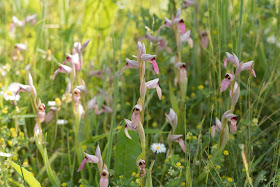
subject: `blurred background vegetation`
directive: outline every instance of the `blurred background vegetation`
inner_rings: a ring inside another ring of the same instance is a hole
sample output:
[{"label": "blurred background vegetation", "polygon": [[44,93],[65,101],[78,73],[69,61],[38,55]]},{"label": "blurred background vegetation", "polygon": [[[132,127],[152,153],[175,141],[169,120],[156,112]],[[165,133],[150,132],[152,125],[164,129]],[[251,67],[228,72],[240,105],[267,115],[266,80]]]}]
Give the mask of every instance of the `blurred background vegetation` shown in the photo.
[{"label": "blurred background vegetation", "polygon": [[[0,115],[2,151],[13,153],[10,159],[22,164],[29,170],[33,172],[38,181],[46,187],[50,184],[40,156],[32,139],[35,121],[29,95],[22,92],[16,107],[4,99],[4,94],[12,82],[26,83],[29,70],[34,78],[34,84],[43,103],[61,98],[65,90],[69,75],[59,74],[53,82],[52,77],[53,73],[66,58],[65,53],[71,52],[74,42],[91,39],[83,56],[84,62],[80,75],[87,85],[88,92],[85,96],[84,105],[92,98],[97,95],[99,106],[106,100],[116,113],[97,116],[90,110],[81,123],[79,143],[87,153],[94,153],[98,141],[105,160],[111,162],[110,173],[110,185],[137,186],[137,177],[133,172],[137,172],[135,161],[137,157],[138,148],[129,152],[129,146],[137,145],[137,139],[131,144],[124,137],[121,127],[124,118],[129,118],[139,95],[139,76],[137,70],[126,69],[121,77],[117,76],[125,64],[125,58],[138,54],[137,41],[148,33],[155,35],[158,29],[164,22],[164,17],[171,18],[184,1],[178,0],[73,0],[6,0],[0,2],[1,21],[0,26],[0,88],[2,92],[0,96]],[[279,145],[280,101],[279,61],[280,45],[279,27],[280,23],[280,0],[242,0],[238,1],[210,0],[201,0],[194,5],[183,9],[181,14],[186,26],[190,30],[194,45],[192,49],[185,43],[182,53],[182,61],[187,63],[188,81],[188,90],[185,104],[186,114],[186,129],[185,136],[188,140],[189,151],[187,158],[181,153],[180,158],[174,157],[175,161],[170,163],[162,156],[157,160],[153,173],[155,186],[178,185],[171,179],[176,177],[169,173],[168,168],[176,168],[176,163],[180,161],[185,167],[180,169],[184,174],[178,179],[180,186],[189,182],[200,186],[232,185],[240,186],[247,182],[241,157],[239,145],[244,143],[251,176],[256,186],[261,185],[279,184],[280,178],[279,163],[280,149]],[[220,83],[227,71],[222,67],[226,52],[233,52],[242,60],[247,61],[254,60],[257,77],[251,77],[248,72],[241,75],[240,80],[241,93],[235,112],[239,117],[237,132],[231,136],[226,149],[229,153],[214,161],[217,166],[202,183],[195,183],[200,173],[207,172],[206,161],[211,155],[212,146],[217,143],[218,138],[210,139],[209,130],[216,117],[220,118],[230,105],[228,93],[220,93]],[[170,89],[176,94],[180,89],[174,85],[175,74],[173,67],[176,45],[172,29],[163,28],[159,34],[171,49],[171,51],[161,50],[157,44],[144,40],[148,53],[157,55],[160,83],[164,96],[159,102],[154,91],[148,92],[144,126],[148,139],[148,146],[152,142],[165,142],[170,128],[165,121],[164,115],[171,108]],[[43,132],[48,134],[47,139],[49,146],[48,152],[51,164],[61,182],[71,186],[80,184],[97,186],[96,166],[87,164],[88,171],[81,175],[75,172],[79,164],[71,159],[73,139],[71,107],[64,105],[56,118],[68,120],[69,124],[58,126],[55,121],[43,127]],[[0,157],[1,162],[0,185],[12,184],[16,185],[23,184],[23,179],[14,174],[5,157]],[[27,16],[37,14],[36,25],[28,25],[23,28],[16,28],[15,32],[9,31],[13,15],[22,20]],[[11,60],[16,43],[27,44],[27,50],[21,52],[22,60]],[[201,46],[200,31],[206,31],[209,43],[206,49]],[[111,122],[113,126],[113,145],[111,151],[108,143]],[[11,136],[17,122],[24,135]],[[118,95],[115,108],[111,98],[115,90]],[[154,72],[147,71],[147,80],[155,78]],[[122,165],[117,164],[127,162],[130,167],[121,172]],[[58,133],[55,142],[52,135],[57,127]],[[99,70],[103,70],[100,74],[102,78],[93,75]],[[90,125],[90,132],[84,129],[85,124]],[[131,160],[121,156],[132,154]],[[186,174],[186,170],[191,170],[191,175]],[[179,147],[174,151],[180,155]]]}]

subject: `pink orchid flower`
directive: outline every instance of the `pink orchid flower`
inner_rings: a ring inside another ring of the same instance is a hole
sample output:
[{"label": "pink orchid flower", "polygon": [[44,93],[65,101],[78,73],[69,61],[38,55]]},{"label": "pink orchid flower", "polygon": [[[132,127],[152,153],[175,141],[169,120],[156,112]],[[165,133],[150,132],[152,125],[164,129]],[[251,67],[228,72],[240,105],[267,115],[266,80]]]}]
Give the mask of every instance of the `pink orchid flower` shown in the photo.
[{"label": "pink orchid flower", "polygon": [[141,177],[145,176],[146,172],[146,167],[145,160],[139,159],[137,162],[138,167],[140,171],[140,177]]},{"label": "pink orchid flower", "polygon": [[230,90],[230,96],[232,100],[232,101],[231,105],[234,106],[235,106],[239,98],[240,92],[240,87],[239,87],[237,82],[236,81],[233,89],[234,90]]},{"label": "pink orchid flower", "polygon": [[222,124],[220,120],[216,117],[216,121],[215,122],[211,128],[211,135],[213,139],[215,136],[215,131],[216,131],[220,132],[221,130]]},{"label": "pink orchid flower", "polygon": [[228,61],[232,63],[236,68],[235,76],[238,76],[239,75],[241,71],[250,70],[254,77],[256,77],[256,74],[253,68],[254,68],[253,63],[255,61],[251,61],[244,63],[243,62],[239,63],[239,60],[237,56],[233,53],[233,55],[227,52],[226,53],[227,57],[224,61],[224,67],[226,68]]},{"label": "pink orchid flower", "polygon": [[176,12],[176,16],[175,19],[172,15],[172,20],[168,19],[169,18],[165,18],[166,21],[164,23],[158,30],[158,32],[164,27],[166,27],[170,28],[174,25],[178,25],[178,26],[180,30],[182,35],[185,34],[186,30],[186,27],[182,18],[180,18],[181,14],[181,9],[178,9],[177,14]]},{"label": "pink orchid flower", "polygon": [[176,128],[178,123],[178,119],[177,115],[173,109],[171,107],[168,115],[166,114],[165,113],[166,119],[171,125],[173,129],[174,132]]},{"label": "pink orchid flower", "polygon": [[189,29],[188,31],[184,33],[181,37],[181,41],[184,42],[188,42],[189,45],[192,49],[193,47],[193,41],[190,34],[191,34],[191,32]]},{"label": "pink orchid flower", "polygon": [[41,124],[45,119],[46,114],[45,111],[45,104],[44,104],[39,101],[38,110],[38,117]]},{"label": "pink orchid flower", "polygon": [[175,67],[179,69],[180,70],[179,75],[180,73],[180,82],[183,83],[187,77],[186,64],[181,62],[177,62],[175,65]]},{"label": "pink orchid flower", "polygon": [[133,113],[131,117],[132,124],[134,128],[135,129],[136,129],[140,120],[140,113],[142,110],[143,109],[141,105],[140,104],[136,104],[138,105],[135,105],[133,109]]},{"label": "pink orchid flower", "polygon": [[33,97],[36,98],[37,95],[35,87],[33,84],[33,80],[31,75],[29,72],[28,85],[18,84],[19,88],[16,92],[16,94],[14,95],[16,95],[20,92],[31,92]]},{"label": "pink orchid flower", "polygon": [[181,8],[185,8],[191,6],[193,6],[195,4],[193,0],[184,0],[182,5]]},{"label": "pink orchid flower", "polygon": [[126,60],[126,64],[122,70],[121,69],[120,76],[126,68],[137,69],[139,68],[139,65],[137,61],[131,60],[127,58],[124,60]]},{"label": "pink orchid flower", "polygon": [[72,68],[68,66],[61,64],[60,64],[59,68],[56,70],[53,76],[53,80],[54,80],[56,76],[59,72],[64,73],[71,73],[72,72]]},{"label": "pink orchid flower", "polygon": [[141,60],[146,61],[152,63],[153,68],[156,73],[159,74],[159,69],[157,63],[155,59],[156,55],[144,54],[141,55]]},{"label": "pink orchid flower", "polygon": [[185,152],[186,152],[185,144],[183,139],[182,138],[183,135],[170,135],[169,133],[169,138],[171,141],[178,142],[180,146],[184,153]]},{"label": "pink orchid flower", "polygon": [[45,123],[47,124],[52,120],[55,113],[56,113],[57,109],[56,107],[51,107],[50,110],[46,115],[45,119]]},{"label": "pink orchid flower", "polygon": [[145,83],[147,88],[149,89],[153,89],[155,88],[157,92],[158,97],[161,101],[162,93],[161,88],[159,86],[159,78],[155,78],[157,79],[154,79]]},{"label": "pink orchid flower", "polygon": [[203,47],[206,48],[207,48],[209,42],[208,39],[207,32],[205,31],[201,31],[200,34],[201,42]]},{"label": "pink orchid flower", "polygon": [[231,82],[232,81],[233,81],[235,76],[233,74],[229,73],[227,73],[225,77],[221,82],[221,87],[220,91],[222,92],[226,90],[229,86]]},{"label": "pink orchid flower", "polygon": [[129,119],[124,119],[125,121],[125,127],[124,132],[127,137],[132,140],[131,136],[129,135],[128,130],[136,131],[136,130],[133,125],[132,121],[128,120]]},{"label": "pink orchid flower", "polygon": [[108,169],[103,169],[101,175],[100,173],[100,177],[99,186],[102,187],[108,187],[109,183],[109,178],[108,180],[109,172],[106,170]]},{"label": "pink orchid flower", "polygon": [[85,158],[84,159],[80,165],[78,170],[77,171],[77,172],[82,171],[80,170],[84,167],[85,163],[98,163],[99,161],[98,157],[94,155],[89,155],[91,154],[83,153],[85,154]]}]

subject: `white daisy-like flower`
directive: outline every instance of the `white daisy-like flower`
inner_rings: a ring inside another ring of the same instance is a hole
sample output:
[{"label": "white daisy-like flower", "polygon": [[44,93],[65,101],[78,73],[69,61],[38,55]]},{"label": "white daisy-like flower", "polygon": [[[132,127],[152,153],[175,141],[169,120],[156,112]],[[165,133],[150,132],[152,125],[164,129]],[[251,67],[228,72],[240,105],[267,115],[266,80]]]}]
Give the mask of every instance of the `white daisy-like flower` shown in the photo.
[{"label": "white daisy-like flower", "polygon": [[48,101],[48,106],[49,106],[53,107],[56,106],[56,102],[54,101]]},{"label": "white daisy-like flower", "polygon": [[8,153],[0,152],[0,156],[4,157],[8,157],[8,158],[12,156],[12,154]]},{"label": "white daisy-like flower", "polygon": [[5,100],[8,101],[18,101],[20,99],[20,95],[18,93],[16,96],[16,93],[19,88],[19,83],[13,82],[15,83],[11,83],[8,87],[6,91],[5,91],[3,95]]},{"label": "white daisy-like flower", "polygon": [[153,143],[151,146],[151,150],[155,153],[165,153],[166,152],[166,148],[164,144],[160,143]]},{"label": "white daisy-like flower", "polygon": [[64,125],[68,124],[68,121],[67,120],[59,119],[57,121],[57,125]]},{"label": "white daisy-like flower", "polygon": [[277,40],[275,36],[270,36],[267,38],[267,42],[271,44],[275,44]]}]

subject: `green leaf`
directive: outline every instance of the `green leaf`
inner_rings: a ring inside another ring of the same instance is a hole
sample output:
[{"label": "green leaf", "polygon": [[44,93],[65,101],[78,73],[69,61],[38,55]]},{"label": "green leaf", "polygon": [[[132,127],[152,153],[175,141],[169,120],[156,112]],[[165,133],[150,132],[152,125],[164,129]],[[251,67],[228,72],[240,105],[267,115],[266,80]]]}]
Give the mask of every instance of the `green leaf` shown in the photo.
[{"label": "green leaf", "polygon": [[12,161],[10,161],[11,164],[14,169],[22,176],[23,173],[24,180],[32,187],[38,187],[42,186],[40,184],[32,174],[32,173],[26,170],[25,168],[21,167]]},{"label": "green leaf", "polygon": [[122,175],[126,178],[130,177],[132,172],[133,172],[137,171],[137,167],[136,162],[137,157],[141,152],[141,150],[139,140],[137,133],[133,131],[129,131],[129,133],[132,138],[132,140],[127,138],[125,135],[124,130],[124,125],[123,127],[119,133],[117,139],[115,154],[115,160],[114,164],[115,176],[119,176]]}]

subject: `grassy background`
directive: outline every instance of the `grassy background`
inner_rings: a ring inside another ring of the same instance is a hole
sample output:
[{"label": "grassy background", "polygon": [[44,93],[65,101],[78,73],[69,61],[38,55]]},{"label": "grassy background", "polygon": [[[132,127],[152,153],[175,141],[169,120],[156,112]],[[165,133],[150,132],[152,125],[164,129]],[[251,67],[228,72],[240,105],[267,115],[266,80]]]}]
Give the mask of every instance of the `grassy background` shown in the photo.
[{"label": "grassy background", "polygon": [[[246,156],[249,166],[249,173],[254,185],[279,184],[279,158],[280,154],[279,139],[280,73],[279,68],[280,46],[279,29],[280,1],[256,0],[224,1],[220,0],[202,0],[195,6],[182,10],[182,15],[194,41],[193,50],[184,44],[181,60],[187,64],[188,78],[188,90],[185,104],[186,112],[186,135],[189,131],[187,159],[180,160],[184,166],[180,182],[204,186],[229,185],[241,186],[247,183],[239,145],[244,143]],[[90,110],[81,124],[79,143],[86,152],[93,154],[97,143],[100,144],[103,157],[110,169],[111,179],[115,184],[130,185],[136,178],[129,173],[138,171],[135,164],[138,141],[128,143],[118,126],[122,124],[123,118],[129,118],[139,95],[139,78],[137,70],[127,69],[121,77],[114,78],[113,74],[119,72],[125,64],[125,58],[138,54],[136,41],[148,31],[154,34],[164,21],[164,17],[170,18],[181,5],[182,1],[174,0],[111,1],[91,0],[78,1],[74,0],[48,1],[9,0],[0,2],[1,21],[0,28],[0,67],[2,72],[8,63],[11,67],[5,76],[0,76],[1,89],[5,91],[10,83],[15,82],[26,83],[28,73],[25,69],[27,63],[31,65],[31,73],[39,96],[44,103],[61,97],[65,90],[68,75],[60,74],[52,81],[53,72],[58,68],[58,64],[64,61],[66,53],[71,51],[75,41],[91,39],[84,55],[84,64],[80,75],[85,82],[89,91],[85,98],[86,102],[103,89],[108,95],[114,113],[97,116]],[[209,128],[214,122],[216,116],[220,118],[230,105],[228,92],[220,93],[220,82],[226,72],[222,64],[225,57],[225,52],[233,52],[243,61],[254,60],[257,78],[250,77],[248,73],[242,73],[239,79],[241,92],[235,113],[239,116],[238,131],[231,136],[226,148],[230,155],[212,160],[216,169],[217,164],[222,168],[208,171],[205,166],[218,139],[210,139]],[[170,89],[177,95],[180,89],[173,84],[175,75],[172,64],[176,49],[176,44],[173,31],[166,28],[159,32],[172,50],[172,54],[161,50],[156,45],[144,40],[149,54],[156,54],[160,72],[160,85],[163,91],[163,99],[159,102],[154,91],[148,91],[145,125],[148,146],[154,142],[166,142],[167,134],[170,128],[166,123],[164,115],[171,108]],[[64,105],[56,118],[69,120],[69,125],[57,126],[54,121],[48,125],[43,125],[43,132],[48,134],[47,140],[50,145],[48,154],[53,168],[61,181],[71,186],[88,183],[95,186],[98,182],[96,166],[88,163],[87,170],[81,175],[75,172],[79,163],[73,159],[73,140],[71,107]],[[41,184],[50,185],[39,154],[32,139],[35,120],[28,94],[22,93],[17,109],[0,96],[1,120],[2,133],[4,128],[13,128],[18,122],[28,141],[20,146],[18,138],[1,134],[7,146],[9,140],[14,140],[13,145],[5,147],[2,151],[12,152],[16,158],[10,158],[20,162],[28,161],[27,169],[32,171]],[[153,173],[155,186],[173,184],[167,177],[161,177],[168,174],[168,166],[162,154],[156,162]],[[35,26],[27,26],[23,29],[17,28],[14,34],[9,31],[12,16],[16,16],[20,19],[35,13],[38,15]],[[8,169],[0,173],[1,184],[19,183],[23,184],[22,179],[15,175]],[[12,61],[11,57],[16,43],[27,43],[28,50],[22,53],[23,61]],[[206,50],[201,47],[199,32],[206,30],[210,41]],[[90,71],[104,69],[103,80],[90,76]],[[194,182],[203,171],[208,176],[199,184]],[[155,78],[154,72],[147,70],[146,80]],[[9,165],[1,156],[1,171]],[[122,174],[119,170],[127,159],[127,170]],[[174,152],[184,158],[178,145]],[[267,39],[274,35],[277,41],[273,43]],[[58,132],[55,142],[52,135],[57,128]],[[51,62],[43,57],[46,53],[51,56]],[[98,96],[100,104],[106,98]],[[133,155],[131,159],[120,155]],[[85,130],[88,124],[91,131]],[[111,73],[105,73],[109,67]],[[234,179],[231,183],[227,177]],[[6,108],[8,113],[2,111]],[[135,150],[129,149],[136,146]],[[124,179],[118,175],[124,175]],[[172,88],[168,87],[171,82]]]}]

